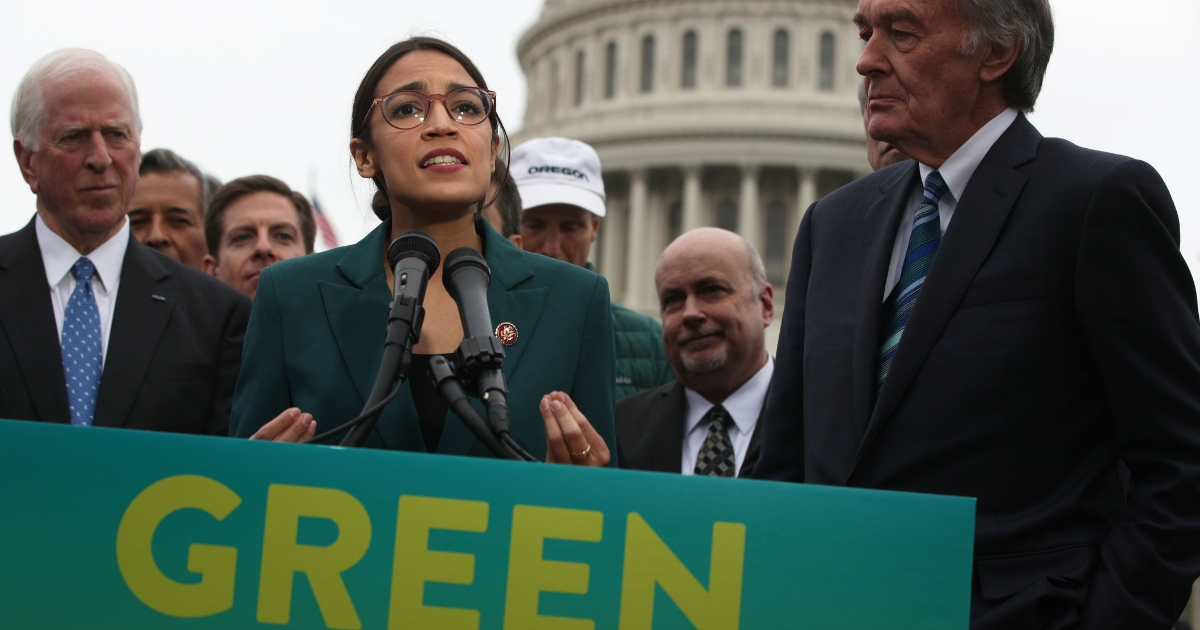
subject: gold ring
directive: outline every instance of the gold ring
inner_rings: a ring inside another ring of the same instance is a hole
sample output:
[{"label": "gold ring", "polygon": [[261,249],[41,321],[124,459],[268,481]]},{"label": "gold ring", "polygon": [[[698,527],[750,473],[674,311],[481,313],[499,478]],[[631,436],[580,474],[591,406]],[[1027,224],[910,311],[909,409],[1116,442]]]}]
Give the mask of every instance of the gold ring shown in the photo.
[{"label": "gold ring", "polygon": [[591,452],[592,448],[590,444],[583,452],[579,453],[569,452],[569,453],[573,460],[578,461],[583,461],[590,457]]}]

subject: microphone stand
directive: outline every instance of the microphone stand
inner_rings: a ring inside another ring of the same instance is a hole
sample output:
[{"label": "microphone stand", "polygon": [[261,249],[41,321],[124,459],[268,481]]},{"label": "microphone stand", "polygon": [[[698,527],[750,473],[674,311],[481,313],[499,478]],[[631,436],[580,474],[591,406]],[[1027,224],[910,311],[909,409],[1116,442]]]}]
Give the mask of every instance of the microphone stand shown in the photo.
[{"label": "microphone stand", "polygon": [[411,364],[413,346],[418,342],[425,313],[423,302],[428,281],[440,263],[440,255],[435,241],[427,234],[418,230],[409,230],[397,237],[388,248],[388,261],[393,267],[394,299],[390,306],[383,355],[375,383],[359,417],[350,422],[356,422],[341,442],[341,446],[360,447],[373,429],[387,402],[396,395],[400,386],[407,378]]}]

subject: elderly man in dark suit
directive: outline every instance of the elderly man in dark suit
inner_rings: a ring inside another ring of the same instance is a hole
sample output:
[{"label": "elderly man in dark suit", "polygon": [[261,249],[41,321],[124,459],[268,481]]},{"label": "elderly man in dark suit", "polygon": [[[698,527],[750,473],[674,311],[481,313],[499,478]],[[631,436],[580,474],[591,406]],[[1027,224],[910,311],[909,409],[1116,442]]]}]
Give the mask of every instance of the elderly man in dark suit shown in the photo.
[{"label": "elderly man in dark suit", "polygon": [[865,47],[856,69],[868,79],[869,133],[914,158],[860,179],[819,201],[807,211],[795,243],[777,363],[756,478],[977,497],[972,628],[1169,628],[1182,611],[1200,567],[1200,335],[1194,284],[1179,248],[1179,222],[1167,188],[1152,167],[1130,158],[1083,149],[1063,140],[1042,137],[1023,115],[1034,107],[1052,48],[1053,25],[1047,0],[860,0],[856,19]]},{"label": "elderly man in dark suit", "polygon": [[250,302],[214,279],[151,250],[132,237],[126,214],[138,179],[140,122],[134,86],[125,70],[93,51],[71,49],[53,53],[34,64],[19,86],[12,116],[15,154],[23,176],[37,197],[37,215],[23,230],[0,238],[0,418],[196,433],[226,434]]},{"label": "elderly man in dark suit", "polygon": [[620,464],[625,468],[714,476],[748,476],[758,455],[761,418],[775,364],[765,348],[765,331],[774,316],[773,288],[767,281],[761,257],[742,236],[717,228],[698,228],[679,236],[663,253],[654,273],[663,323],[662,342],[677,381],[620,399],[616,407],[617,435],[620,446]]}]

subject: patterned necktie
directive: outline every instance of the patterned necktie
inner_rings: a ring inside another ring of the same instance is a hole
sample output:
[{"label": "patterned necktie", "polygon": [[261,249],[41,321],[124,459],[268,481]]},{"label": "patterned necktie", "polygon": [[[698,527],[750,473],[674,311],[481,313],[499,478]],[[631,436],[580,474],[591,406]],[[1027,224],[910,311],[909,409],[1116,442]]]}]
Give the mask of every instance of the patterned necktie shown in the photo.
[{"label": "patterned necktie", "polygon": [[720,405],[714,405],[700,421],[709,420],[707,436],[699,452],[694,471],[695,475],[706,476],[735,477],[735,459],[734,450],[726,428],[731,419],[724,407]]},{"label": "patterned necktie", "polygon": [[880,337],[883,341],[879,351],[878,375],[875,395],[877,399],[885,381],[908,319],[914,307],[925,279],[939,246],[942,235],[938,205],[940,199],[948,189],[939,172],[935,170],[926,179],[922,200],[916,210],[911,233],[899,280],[883,306],[884,318]]},{"label": "patterned necktie", "polygon": [[96,270],[94,265],[87,257],[81,257],[72,267],[71,272],[77,282],[64,313],[62,340],[62,357],[67,386],[72,425],[92,425],[102,369],[101,329],[98,308],[90,281]]}]

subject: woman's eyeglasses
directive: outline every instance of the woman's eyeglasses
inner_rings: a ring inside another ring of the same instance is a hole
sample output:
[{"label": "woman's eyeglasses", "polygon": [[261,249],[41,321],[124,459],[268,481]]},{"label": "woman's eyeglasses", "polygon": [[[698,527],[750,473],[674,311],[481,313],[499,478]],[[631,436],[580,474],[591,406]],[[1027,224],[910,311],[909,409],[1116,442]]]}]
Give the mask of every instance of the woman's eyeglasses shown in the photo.
[{"label": "woman's eyeglasses", "polygon": [[429,95],[414,91],[397,91],[374,100],[364,121],[369,120],[372,109],[379,104],[385,121],[394,128],[404,130],[416,128],[423,124],[431,110],[433,101],[440,101],[452,119],[459,124],[468,127],[477,125],[485,121],[494,110],[496,93],[493,91],[470,87],[454,89],[445,95],[437,94]]}]

